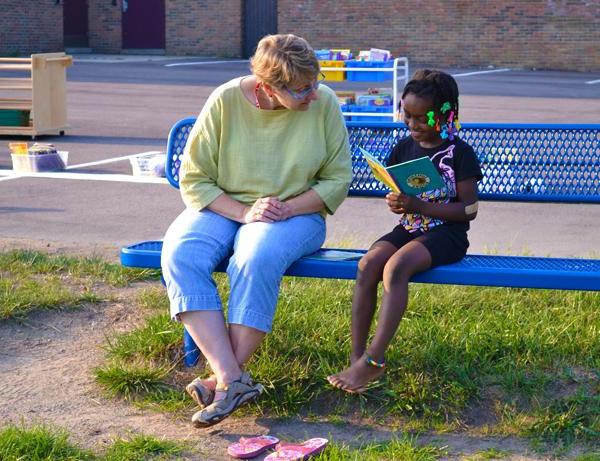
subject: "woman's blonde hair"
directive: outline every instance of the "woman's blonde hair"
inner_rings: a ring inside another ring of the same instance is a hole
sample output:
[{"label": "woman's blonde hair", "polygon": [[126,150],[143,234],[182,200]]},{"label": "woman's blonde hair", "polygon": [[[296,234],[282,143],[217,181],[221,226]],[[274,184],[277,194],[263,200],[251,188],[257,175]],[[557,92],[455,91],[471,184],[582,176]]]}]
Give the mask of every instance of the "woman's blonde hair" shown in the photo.
[{"label": "woman's blonde hair", "polygon": [[315,79],[320,72],[319,63],[312,48],[305,39],[291,34],[279,34],[264,36],[258,44],[256,52],[250,61],[251,70],[259,81],[278,88],[288,87],[293,84],[309,82]]}]

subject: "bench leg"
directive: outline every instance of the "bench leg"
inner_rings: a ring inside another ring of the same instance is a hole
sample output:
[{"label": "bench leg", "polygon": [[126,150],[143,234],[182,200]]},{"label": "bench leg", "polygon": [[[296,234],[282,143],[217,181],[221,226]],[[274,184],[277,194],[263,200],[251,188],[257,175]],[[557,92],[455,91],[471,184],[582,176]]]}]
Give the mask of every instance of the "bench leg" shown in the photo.
[{"label": "bench leg", "polygon": [[184,367],[193,367],[197,365],[200,355],[200,351],[194,341],[185,328],[184,329],[183,345],[184,361]]}]

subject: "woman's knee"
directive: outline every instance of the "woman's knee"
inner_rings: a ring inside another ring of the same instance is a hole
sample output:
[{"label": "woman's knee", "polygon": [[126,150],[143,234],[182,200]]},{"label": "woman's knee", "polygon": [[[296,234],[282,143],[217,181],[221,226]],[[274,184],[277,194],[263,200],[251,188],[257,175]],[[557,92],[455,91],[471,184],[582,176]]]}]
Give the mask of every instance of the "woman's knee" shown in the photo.
[{"label": "woman's knee", "polygon": [[228,273],[234,271],[246,275],[250,275],[263,274],[261,275],[277,274],[284,272],[287,267],[287,263],[283,254],[278,247],[263,245],[252,248],[248,248],[241,251],[237,250],[231,258],[228,269]]},{"label": "woman's knee", "polygon": [[190,245],[180,243],[180,244],[170,246],[167,251],[163,251],[161,255],[161,265],[163,272],[166,276],[175,276],[182,273],[187,274],[210,275],[214,267],[214,264],[208,254],[204,257],[198,254],[190,248]]}]

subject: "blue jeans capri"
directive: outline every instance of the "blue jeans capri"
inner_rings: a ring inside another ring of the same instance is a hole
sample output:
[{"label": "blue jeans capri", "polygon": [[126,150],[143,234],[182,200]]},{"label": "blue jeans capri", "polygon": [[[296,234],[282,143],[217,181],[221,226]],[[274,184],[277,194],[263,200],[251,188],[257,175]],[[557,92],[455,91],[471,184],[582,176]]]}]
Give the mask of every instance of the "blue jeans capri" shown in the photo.
[{"label": "blue jeans capri", "polygon": [[247,224],[241,224],[206,209],[200,211],[187,209],[179,215],[166,232],[161,257],[161,264],[170,302],[171,317],[177,320],[180,313],[190,311],[222,311],[222,304],[212,274],[217,265],[230,255],[227,271],[230,285],[230,294],[228,304],[228,323],[244,325],[265,332],[270,332],[277,302],[281,280],[286,269],[296,260],[319,249],[325,240],[326,228],[324,218],[318,213],[296,216],[284,221],[269,223],[258,222]]}]

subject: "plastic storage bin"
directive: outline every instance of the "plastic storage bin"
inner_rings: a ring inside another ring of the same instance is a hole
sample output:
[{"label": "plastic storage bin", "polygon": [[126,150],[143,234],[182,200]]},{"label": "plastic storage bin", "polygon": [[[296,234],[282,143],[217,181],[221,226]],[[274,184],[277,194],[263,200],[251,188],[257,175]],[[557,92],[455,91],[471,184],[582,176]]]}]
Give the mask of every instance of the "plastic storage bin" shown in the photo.
[{"label": "plastic storage bin", "polygon": [[[346,77],[348,81],[384,81],[393,79],[393,72],[364,72],[347,70]],[[373,68],[393,68],[394,60],[384,61],[363,61],[349,60],[345,62],[347,69],[354,68],[372,69]]]},{"label": "plastic storage bin", "polygon": [[29,111],[22,110],[0,109],[0,126],[9,126],[14,127],[27,126],[29,125],[30,113]]},{"label": "plastic storage bin", "polygon": [[319,50],[315,50],[315,56],[316,54],[318,60],[330,60],[331,58],[331,50],[327,49],[321,49]]},{"label": "plastic storage bin", "polygon": [[[345,72],[341,71],[323,71],[324,76],[326,81],[342,81],[346,79]],[[319,61],[321,68],[325,67],[329,67],[344,68],[347,61],[325,60],[321,60]]]},{"label": "plastic storage bin", "polygon": [[393,99],[391,95],[385,94],[375,94],[373,95],[362,95],[357,98],[355,102],[359,105],[370,106],[393,106]]},{"label": "plastic storage bin", "polygon": [[393,106],[373,106],[351,105],[347,105],[347,109],[345,111],[349,112],[370,113],[387,113],[391,116],[351,116],[351,121],[356,122],[389,122],[394,121],[390,114],[393,114]]},{"label": "plastic storage bin", "polygon": [[165,177],[165,171],[166,153],[151,153],[153,154],[142,155],[130,158],[130,162],[132,167],[133,176],[146,176]]},{"label": "plastic storage bin", "polygon": [[26,173],[35,172],[44,172],[62,170],[67,166],[68,160],[68,151],[59,151],[56,153],[52,153],[33,155],[11,154],[14,172],[22,172]]}]

